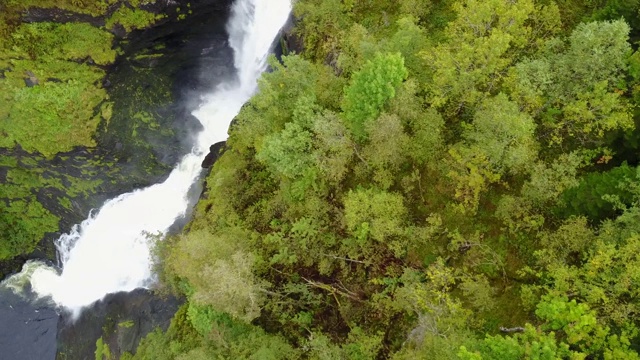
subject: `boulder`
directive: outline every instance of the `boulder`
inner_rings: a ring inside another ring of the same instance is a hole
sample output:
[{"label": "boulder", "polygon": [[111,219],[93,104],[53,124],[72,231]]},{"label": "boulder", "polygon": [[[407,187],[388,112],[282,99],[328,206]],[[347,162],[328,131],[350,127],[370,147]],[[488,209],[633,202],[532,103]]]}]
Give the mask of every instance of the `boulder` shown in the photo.
[{"label": "boulder", "polygon": [[29,71],[26,71],[25,74],[27,77],[24,78],[25,84],[28,87],[33,87],[37,85],[39,85],[39,81],[33,72]]},{"label": "boulder", "polygon": [[223,153],[226,147],[226,141],[221,141],[210,146],[210,152],[206,156],[201,164],[202,168],[208,168],[212,167],[217,160]]}]

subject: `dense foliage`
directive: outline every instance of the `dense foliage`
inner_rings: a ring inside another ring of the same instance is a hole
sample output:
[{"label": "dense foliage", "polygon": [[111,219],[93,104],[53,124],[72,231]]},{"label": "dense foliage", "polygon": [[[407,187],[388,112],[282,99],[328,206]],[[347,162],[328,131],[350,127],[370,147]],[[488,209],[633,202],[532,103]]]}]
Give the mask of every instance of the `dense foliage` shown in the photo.
[{"label": "dense foliage", "polygon": [[186,232],[159,245],[160,265],[166,283],[189,299],[167,332],[149,335],[133,359],[383,359],[637,359],[640,263],[640,176],[629,154],[634,148],[639,62],[629,39],[638,35],[638,1],[537,1],[531,0],[373,1],[299,0],[295,4],[298,33],[304,41],[304,53],[287,56],[260,80],[260,90],[242,110],[230,132],[228,148],[207,179],[208,190]]}]

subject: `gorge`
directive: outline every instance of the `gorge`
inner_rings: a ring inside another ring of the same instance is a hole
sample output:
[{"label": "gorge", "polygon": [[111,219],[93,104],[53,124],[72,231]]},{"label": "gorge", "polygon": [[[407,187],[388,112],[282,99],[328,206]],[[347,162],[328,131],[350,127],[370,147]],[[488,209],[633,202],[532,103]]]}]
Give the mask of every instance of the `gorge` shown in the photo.
[{"label": "gorge", "polygon": [[204,128],[195,136],[191,152],[182,158],[164,182],[123,194],[105,202],[101,208],[91,212],[86,220],[73,227],[72,231],[56,240],[56,247],[59,253],[60,269],[54,268],[40,261],[29,261],[21,272],[2,282],[2,288],[11,288],[42,305],[43,299],[51,299],[55,306],[77,318],[84,308],[101,299],[107,294],[147,287],[154,281],[151,249],[153,241],[159,241],[177,220],[187,217],[195,199],[188,197],[191,188],[195,186],[202,170],[201,163],[210,145],[226,139],[228,126],[243,105],[257,89],[257,79],[267,66],[267,59],[278,33],[289,17],[291,6],[290,0],[268,1],[250,0],[237,0],[232,6],[230,18],[228,22],[229,44],[234,52],[234,66],[237,72],[218,85],[213,91],[200,99],[201,105],[193,114]]},{"label": "gorge", "polygon": [[[262,0],[69,0],[0,0],[0,278],[6,278],[0,289],[0,359],[193,360],[228,359],[249,360],[401,360],[640,359],[640,50],[640,0]],[[292,14],[265,69],[264,56],[292,6]]]}]

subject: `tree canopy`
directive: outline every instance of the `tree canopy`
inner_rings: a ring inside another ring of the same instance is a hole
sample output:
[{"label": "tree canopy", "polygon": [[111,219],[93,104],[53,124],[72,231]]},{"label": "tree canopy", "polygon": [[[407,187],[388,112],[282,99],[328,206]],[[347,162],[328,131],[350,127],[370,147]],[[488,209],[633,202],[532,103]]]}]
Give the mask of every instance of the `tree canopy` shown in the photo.
[{"label": "tree canopy", "polygon": [[231,130],[227,149],[207,178],[208,189],[185,233],[169,240],[160,248],[163,281],[189,299],[167,333],[156,332],[147,338],[134,358],[150,358],[168,348],[174,358],[398,359],[636,359],[640,338],[638,315],[640,181],[635,146],[639,81],[638,60],[631,39],[637,38],[639,2],[614,1],[454,0],[438,1],[334,1],[302,0],[295,2],[296,32],[304,41],[303,54],[288,54],[260,79],[260,90],[244,107]]}]

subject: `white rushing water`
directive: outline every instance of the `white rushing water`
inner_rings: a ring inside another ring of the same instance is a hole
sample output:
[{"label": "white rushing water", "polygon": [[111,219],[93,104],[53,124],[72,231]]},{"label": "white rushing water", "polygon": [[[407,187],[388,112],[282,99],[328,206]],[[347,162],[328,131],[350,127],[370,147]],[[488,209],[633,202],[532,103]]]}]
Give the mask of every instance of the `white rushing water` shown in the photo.
[{"label": "white rushing water", "polygon": [[56,241],[62,264],[61,272],[39,263],[28,263],[21,273],[6,281],[4,284],[15,288],[30,280],[33,289],[39,296],[50,296],[54,302],[78,315],[83,307],[103,298],[106,294],[148,286],[152,280],[150,247],[148,233],[164,235],[171,225],[188,210],[187,192],[202,171],[200,165],[210,145],[226,139],[229,124],[243,105],[257,89],[257,79],[266,68],[266,60],[274,40],[287,19],[291,9],[291,0],[235,0],[228,25],[229,42],[234,51],[237,80],[218,85],[213,93],[204,97],[202,105],[194,114],[202,124],[204,129],[198,136],[192,152],[184,157],[165,182],[118,196],[106,202],[99,211],[94,211],[87,219]]}]

